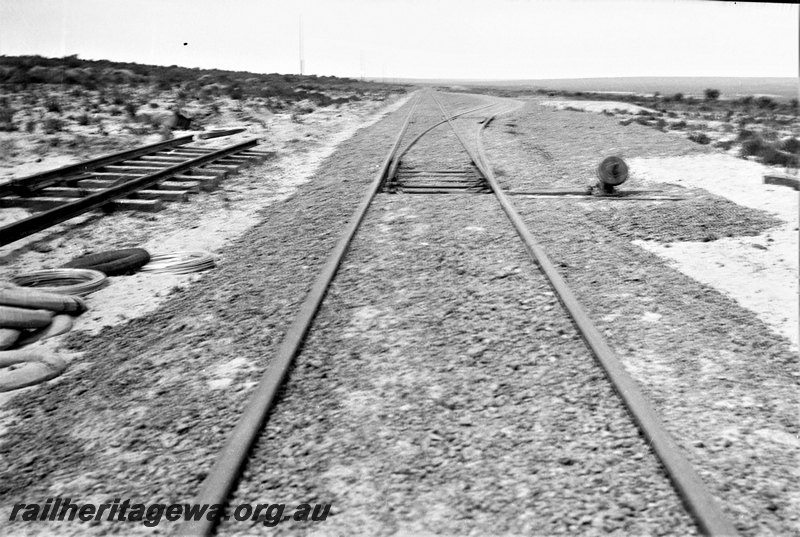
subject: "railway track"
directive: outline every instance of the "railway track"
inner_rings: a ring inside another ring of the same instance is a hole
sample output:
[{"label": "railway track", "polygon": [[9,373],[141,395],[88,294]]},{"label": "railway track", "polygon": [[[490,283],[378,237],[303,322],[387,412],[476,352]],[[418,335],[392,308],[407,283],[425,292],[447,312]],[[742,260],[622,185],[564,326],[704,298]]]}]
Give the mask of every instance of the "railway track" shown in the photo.
[{"label": "railway track", "polygon": [[13,180],[0,184],[0,208],[20,207],[42,212],[0,227],[0,246],[6,245],[92,210],[117,208],[150,211],[161,210],[164,201],[185,201],[191,193],[215,188],[229,173],[234,173],[242,167],[268,158],[271,153],[253,150],[259,140],[253,139],[217,149],[190,146],[194,136],[185,136],[99,157],[75,164]]},{"label": "railway track", "polygon": [[[275,407],[283,385],[295,359],[313,339],[314,322],[361,226],[378,196],[388,196],[397,199],[407,194],[414,194],[409,200],[421,207],[427,199],[461,199],[464,204],[485,207],[492,194],[518,235],[530,257],[541,270],[556,297],[570,317],[569,321],[578,332],[574,337],[559,330],[560,337],[567,338],[565,344],[581,339],[595,358],[632,419],[658,459],[686,508],[693,516],[699,530],[708,535],[733,535],[737,532],[724,515],[696,472],[666,431],[649,402],[622,366],[615,354],[601,335],[498,184],[480,137],[482,132],[495,117],[510,110],[509,105],[495,104],[471,108],[455,114],[447,110],[435,93],[428,93],[416,98],[391,148],[305,299],[260,382],[255,388],[235,427],[205,478],[193,504],[225,504],[236,489],[245,466],[256,466],[250,458],[254,444],[263,445],[264,426]],[[431,135],[438,127],[458,141],[462,151],[445,151],[432,159],[425,154],[437,140]],[[216,531],[219,520],[200,520],[183,524],[178,533],[185,535],[211,535]],[[439,110],[443,119],[420,125],[413,121],[423,99]],[[409,134],[411,124],[418,133],[413,139]],[[506,278],[509,274],[504,273],[491,278]],[[474,136],[474,143],[467,143],[469,135]],[[413,297],[424,301],[424,293]],[[465,132],[464,123],[474,132]],[[431,331],[433,327],[423,327],[423,332]]]}]

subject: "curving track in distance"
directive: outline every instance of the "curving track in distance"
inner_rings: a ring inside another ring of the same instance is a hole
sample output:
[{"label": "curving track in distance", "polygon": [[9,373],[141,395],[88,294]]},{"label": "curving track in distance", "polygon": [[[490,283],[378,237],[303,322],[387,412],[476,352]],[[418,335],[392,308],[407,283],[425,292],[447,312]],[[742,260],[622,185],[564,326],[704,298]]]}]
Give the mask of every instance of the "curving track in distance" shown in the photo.
[{"label": "curving track in distance", "polygon": [[[235,487],[252,447],[262,430],[295,357],[299,354],[317,313],[359,227],[381,187],[397,173],[401,159],[424,136],[438,127],[447,123],[488,185],[523,242],[528,253],[546,276],[583,339],[598,361],[640,430],[652,447],[689,512],[693,515],[700,530],[707,535],[736,535],[736,530],[723,514],[695,471],[665,429],[648,401],[599,332],[539,244],[535,240],[517,211],[498,185],[481,140],[481,134],[495,117],[511,110],[509,106],[486,105],[455,113],[448,112],[432,91],[425,95],[434,100],[440,109],[443,119],[425,129],[400,149],[402,143],[422,96],[415,96],[396,139],[301,306],[299,313],[290,326],[278,350],[253,393],[239,420],[202,484],[199,492],[193,500],[195,504],[224,504]],[[476,149],[470,148],[453,122],[455,118],[479,111],[483,112],[485,118],[476,130]],[[184,523],[178,532],[182,535],[212,535],[218,521],[198,520]]]}]

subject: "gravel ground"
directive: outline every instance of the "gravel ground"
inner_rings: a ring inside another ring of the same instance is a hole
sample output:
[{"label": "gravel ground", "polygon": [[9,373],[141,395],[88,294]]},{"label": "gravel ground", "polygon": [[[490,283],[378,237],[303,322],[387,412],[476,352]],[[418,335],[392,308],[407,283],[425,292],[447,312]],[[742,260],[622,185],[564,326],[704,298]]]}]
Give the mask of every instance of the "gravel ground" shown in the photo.
[{"label": "gravel ground", "polygon": [[[249,523],[223,524],[221,535],[280,534],[302,535],[691,534],[696,530],[648,450],[490,195],[424,197],[380,195],[355,241],[257,448],[233,502],[332,502],[331,515],[325,523],[267,528]],[[219,268],[192,287],[176,291],[158,312],[91,336],[72,335],[69,348],[83,353],[65,377],[12,401],[5,411],[12,415],[0,449],[0,531],[13,535],[170,533],[169,524],[150,529],[133,524],[63,525],[56,529],[43,523],[8,526],[6,505],[60,495],[86,502],[120,498],[166,503],[190,501],[320,267],[401,125],[406,107],[345,143],[295,196],[264,211],[262,222],[224,252]],[[611,343],[651,397],[677,439],[744,534],[789,534],[798,529],[797,428],[796,359],[786,351],[786,342],[768,334],[749,312],[680,274],[588,217],[600,203],[515,200]],[[621,127],[608,118],[568,112],[543,111],[532,103],[516,116],[517,129],[538,134],[522,137],[493,127],[486,137],[490,158],[505,169],[508,186],[584,184],[600,153],[624,151],[698,151],[690,145],[671,147],[652,130]],[[453,136],[423,142],[406,162],[421,166],[458,158]],[[488,98],[459,95],[447,107],[474,106]],[[409,136],[425,127],[421,121],[411,125]],[[229,385],[219,385],[220,371],[228,374]],[[437,116],[428,106],[421,117]],[[535,138],[535,149],[520,142]],[[472,118],[458,124],[477,126]]]},{"label": "gravel ground", "polygon": [[[660,259],[629,243],[629,238],[649,238],[665,241],[686,240],[757,234],[775,224],[771,216],[732,203],[702,191],[689,191],[690,202],[621,202],[527,199],[520,197],[513,199],[523,216],[627,367],[648,393],[668,427],[744,535],[794,535],[800,533],[800,474],[797,455],[800,442],[798,383],[800,372],[797,356],[790,352],[787,340],[771,333],[755,314],[738,306],[734,301],[664,265]],[[610,119],[592,114],[548,111],[531,102],[511,119],[502,118],[487,134],[487,149],[493,163],[507,171],[506,186],[516,189],[542,184],[575,185],[593,181],[593,166],[608,154],[651,156],[662,153],[685,154],[709,150],[637,125],[622,127]],[[568,126],[570,130],[570,144],[555,136]],[[534,134],[539,153],[525,150]],[[553,161],[542,167],[542,153],[554,155]],[[517,135],[504,126],[507,121],[517,124]]]},{"label": "gravel ground", "polygon": [[[648,450],[547,286],[530,262],[493,197],[480,195],[427,197],[382,195],[375,203],[324,307],[233,503],[253,498],[299,498],[333,504],[332,517],[318,527],[278,526],[275,535],[535,535],[617,532],[629,534],[692,534],[694,528]],[[221,535],[257,534],[260,528],[233,522],[222,528]]]},{"label": "gravel ground", "polygon": [[[238,504],[256,498],[296,498],[333,505],[331,518],[318,526],[278,525],[275,535],[535,535],[620,532],[627,534],[693,534],[695,529],[668,482],[547,285],[527,256],[492,195],[420,196],[380,195],[371,209],[340,272],[231,503]],[[425,169],[464,166],[467,162],[452,133],[443,130],[443,136],[425,138],[403,163]],[[254,535],[264,531],[259,522],[223,524],[219,535]],[[436,109],[426,102],[419,116],[437,118]],[[477,126],[475,119],[463,119],[459,126]]]},{"label": "gravel ground", "polygon": [[158,312],[105,330],[96,336],[75,333],[67,340],[68,349],[82,353],[64,376],[9,402],[4,410],[6,428],[0,448],[0,532],[7,534],[49,534],[166,533],[167,525],[149,529],[132,524],[65,525],[56,531],[44,524],[7,524],[11,504],[65,494],[86,502],[118,498],[167,503],[189,501],[245,403],[246,397],[288,326],[303,296],[390,145],[404,117],[405,108],[369,129],[360,131],[329,158],[312,181],[302,186],[295,195],[262,211],[262,222],[222,252],[218,267],[189,289],[176,289]]}]

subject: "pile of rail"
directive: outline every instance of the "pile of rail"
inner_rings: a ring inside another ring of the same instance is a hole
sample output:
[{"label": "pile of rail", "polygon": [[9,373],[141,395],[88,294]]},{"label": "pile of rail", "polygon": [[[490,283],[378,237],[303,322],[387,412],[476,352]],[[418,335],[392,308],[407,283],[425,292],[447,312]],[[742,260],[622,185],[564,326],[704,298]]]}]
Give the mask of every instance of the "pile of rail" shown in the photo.
[{"label": "pile of rail", "polygon": [[0,246],[8,244],[96,208],[117,208],[153,211],[162,209],[164,201],[184,201],[190,193],[214,189],[228,174],[236,172],[243,166],[262,161],[275,153],[251,150],[259,141],[253,139],[218,149],[186,146],[194,137],[186,136],[92,159],[80,163],[13,180],[0,184],[0,208],[19,207],[44,211],[0,228]]}]

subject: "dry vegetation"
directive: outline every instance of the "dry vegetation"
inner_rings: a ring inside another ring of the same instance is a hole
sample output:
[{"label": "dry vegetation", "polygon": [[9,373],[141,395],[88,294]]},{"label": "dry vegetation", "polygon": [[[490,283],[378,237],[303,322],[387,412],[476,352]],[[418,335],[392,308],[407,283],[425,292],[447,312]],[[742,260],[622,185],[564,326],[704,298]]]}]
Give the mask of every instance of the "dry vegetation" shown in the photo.
[{"label": "dry vegetation", "polygon": [[115,150],[157,138],[171,138],[173,130],[200,130],[233,122],[243,125],[257,123],[264,127],[264,118],[277,113],[290,114],[293,121],[301,123],[303,116],[323,107],[335,107],[358,100],[384,100],[390,93],[406,91],[401,86],[362,82],[348,78],[270,74],[153,66],[140,64],[81,60],[74,56],[58,59],[29,56],[11,57],[1,56],[0,62],[0,162],[10,165],[56,153],[83,156]]},{"label": "dry vegetation", "polygon": [[[503,89],[469,88],[469,92],[481,92],[510,97],[520,97],[531,95],[595,101],[620,101],[646,108],[635,112],[619,108],[609,109],[603,112],[607,116],[618,117],[621,125],[629,125],[635,122],[665,132],[674,132],[682,134],[695,143],[712,146],[741,157],[755,160],[764,164],[792,168],[800,167],[800,119],[798,115],[798,99],[781,100],[766,96],[748,96],[735,99],[726,99],[719,90],[712,88],[706,89],[703,96],[686,96],[680,92],[670,95],[654,94],[650,95],[591,92],[556,91],[545,89]],[[565,109],[576,111],[584,111],[580,107],[574,106]]]}]

